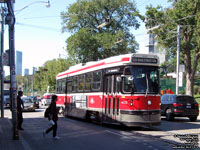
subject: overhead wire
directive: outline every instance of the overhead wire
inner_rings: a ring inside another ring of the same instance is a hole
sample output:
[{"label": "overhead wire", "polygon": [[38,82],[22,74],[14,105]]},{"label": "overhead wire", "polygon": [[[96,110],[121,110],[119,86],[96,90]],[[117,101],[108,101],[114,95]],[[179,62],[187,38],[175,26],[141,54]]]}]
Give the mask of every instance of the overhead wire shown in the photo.
[{"label": "overhead wire", "polygon": [[61,30],[54,28],[50,27],[46,27],[42,26],[34,25],[27,24],[16,22],[16,25],[26,26],[29,27],[36,28],[40,29],[53,31],[57,32],[61,32]]}]

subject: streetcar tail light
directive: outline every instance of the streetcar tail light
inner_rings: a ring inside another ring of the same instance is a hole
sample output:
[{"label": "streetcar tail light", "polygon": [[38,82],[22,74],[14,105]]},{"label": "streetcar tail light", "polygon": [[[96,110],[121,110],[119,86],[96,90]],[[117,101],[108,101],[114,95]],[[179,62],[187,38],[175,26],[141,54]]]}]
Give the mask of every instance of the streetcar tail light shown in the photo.
[{"label": "streetcar tail light", "polygon": [[182,106],[184,104],[173,103],[174,108],[175,107]]},{"label": "streetcar tail light", "polygon": [[196,107],[199,107],[199,104],[195,104]]}]

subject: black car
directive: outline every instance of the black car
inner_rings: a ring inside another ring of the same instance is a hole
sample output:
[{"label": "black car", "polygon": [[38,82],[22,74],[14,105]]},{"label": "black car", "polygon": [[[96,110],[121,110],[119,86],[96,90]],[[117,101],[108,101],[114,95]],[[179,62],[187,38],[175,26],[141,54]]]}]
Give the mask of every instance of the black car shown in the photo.
[{"label": "black car", "polygon": [[35,108],[39,108],[39,101],[36,96],[27,96],[33,100]]},{"label": "black car", "polygon": [[194,97],[187,95],[183,95],[167,94],[163,94],[161,98],[161,114],[162,116],[166,116],[166,119],[169,121],[174,119],[174,117],[187,117],[191,120],[189,121],[196,121],[199,114],[199,106]]}]

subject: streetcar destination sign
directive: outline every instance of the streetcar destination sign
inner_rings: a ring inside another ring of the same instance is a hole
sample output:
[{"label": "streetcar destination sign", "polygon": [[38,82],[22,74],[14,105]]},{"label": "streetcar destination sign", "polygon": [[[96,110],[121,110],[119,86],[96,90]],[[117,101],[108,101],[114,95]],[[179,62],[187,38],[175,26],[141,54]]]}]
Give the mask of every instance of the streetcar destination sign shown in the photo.
[{"label": "streetcar destination sign", "polygon": [[155,58],[141,58],[133,57],[132,60],[132,62],[141,63],[150,63],[157,64],[158,60]]}]

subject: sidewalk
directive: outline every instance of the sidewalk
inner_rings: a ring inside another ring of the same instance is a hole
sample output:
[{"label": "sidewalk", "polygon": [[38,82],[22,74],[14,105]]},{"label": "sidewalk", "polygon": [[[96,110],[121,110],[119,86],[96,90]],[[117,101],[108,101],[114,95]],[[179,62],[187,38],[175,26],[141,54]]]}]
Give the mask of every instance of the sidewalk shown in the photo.
[{"label": "sidewalk", "polygon": [[3,150],[25,150],[21,139],[17,140],[13,140],[13,136],[12,123],[10,119],[6,118],[0,118],[0,149]]}]

